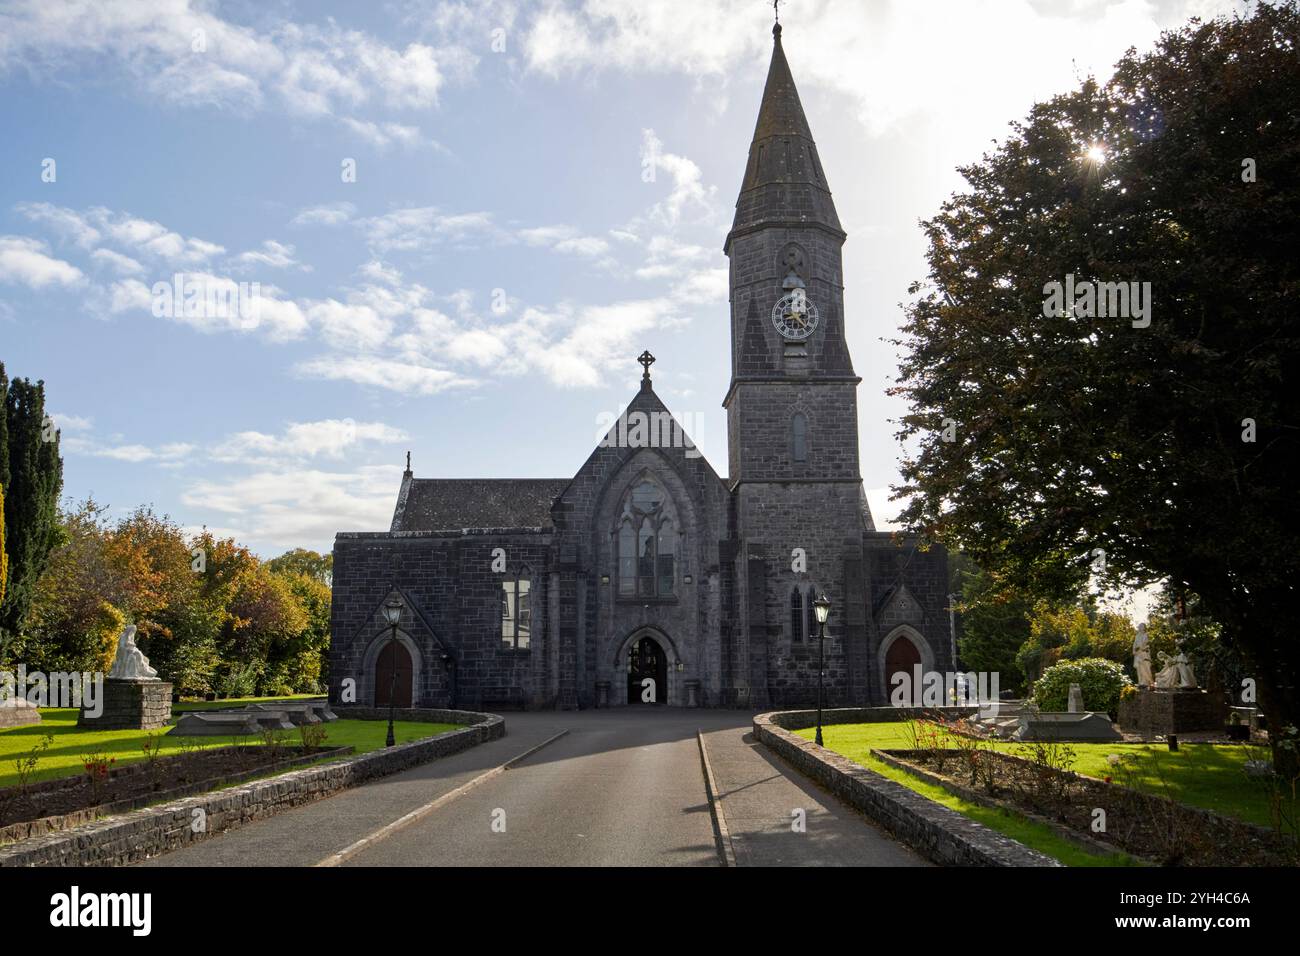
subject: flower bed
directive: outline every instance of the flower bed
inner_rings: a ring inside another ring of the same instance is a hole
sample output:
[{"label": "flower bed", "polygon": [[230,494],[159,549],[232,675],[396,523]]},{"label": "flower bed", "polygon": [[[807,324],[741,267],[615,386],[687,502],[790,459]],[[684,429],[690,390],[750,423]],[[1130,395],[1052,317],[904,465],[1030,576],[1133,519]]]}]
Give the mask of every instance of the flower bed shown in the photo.
[{"label": "flower bed", "polygon": [[[960,746],[871,751],[880,759],[930,780],[961,797],[990,806],[999,806],[1048,823],[1075,843],[1109,847],[1160,865],[1214,866],[1295,865],[1297,847],[1267,829],[1105,780],[1078,774],[1068,769],[1073,760],[1069,745],[1046,743],[1026,744],[1023,756],[999,752],[982,745],[977,739],[968,738]],[[1122,780],[1126,770],[1122,759],[1116,762],[1114,774]]]},{"label": "flower bed", "polygon": [[30,785],[0,789],[0,844],[76,826],[106,815],[125,812],[154,803],[203,792],[218,787],[236,784],[271,770],[286,770],[324,758],[348,755],[354,750],[351,746],[308,750],[302,747],[245,745],[202,750],[115,767],[115,760],[101,758],[87,760],[85,774]]}]

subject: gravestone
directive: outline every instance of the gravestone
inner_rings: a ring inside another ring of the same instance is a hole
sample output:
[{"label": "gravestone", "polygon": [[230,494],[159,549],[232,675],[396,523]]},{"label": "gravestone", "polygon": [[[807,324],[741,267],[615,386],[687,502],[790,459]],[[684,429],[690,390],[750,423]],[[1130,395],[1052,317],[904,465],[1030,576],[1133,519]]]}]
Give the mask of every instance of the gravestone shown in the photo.
[{"label": "gravestone", "polygon": [[327,702],[317,701],[258,703],[250,705],[251,709],[273,711],[285,713],[293,726],[326,722],[339,719],[329,710]]},{"label": "gravestone", "polygon": [[0,728],[39,724],[42,719],[38,708],[24,698],[15,696],[13,697],[0,699]]},{"label": "gravestone", "polygon": [[1049,712],[1034,714],[1025,713],[1021,716],[1019,729],[1012,735],[1012,739],[1023,741],[1034,740],[1060,742],[1111,742],[1121,740],[1123,736],[1115,730],[1106,714],[1086,712],[1074,713]]},{"label": "gravestone", "polygon": [[260,733],[260,723],[250,712],[226,712],[216,711],[207,713],[193,712],[182,714],[168,735],[182,736],[233,736],[252,735]]},{"label": "gravestone", "polygon": [[1069,713],[1084,713],[1084,706],[1082,690],[1080,684],[1076,683],[1072,683],[1069,688],[1067,709]]}]

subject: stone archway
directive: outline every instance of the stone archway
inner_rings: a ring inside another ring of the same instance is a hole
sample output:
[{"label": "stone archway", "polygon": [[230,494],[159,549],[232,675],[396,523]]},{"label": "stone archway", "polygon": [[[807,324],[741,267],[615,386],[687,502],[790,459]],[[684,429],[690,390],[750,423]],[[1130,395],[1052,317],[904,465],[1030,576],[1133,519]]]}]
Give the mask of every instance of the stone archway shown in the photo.
[{"label": "stone archway", "polygon": [[880,680],[881,694],[885,703],[891,702],[891,696],[895,688],[892,678],[895,673],[906,673],[911,681],[914,677],[916,665],[920,665],[922,674],[932,671],[935,665],[935,656],[928,642],[916,629],[908,625],[900,625],[890,632],[881,643],[878,655],[878,675]]},{"label": "stone archway", "polygon": [[668,689],[668,665],[666,649],[651,634],[645,633],[628,648],[627,681],[628,704],[661,705],[667,703]]},{"label": "stone archway", "polygon": [[[402,685],[394,694],[398,706],[404,706],[401,701],[410,700],[409,706],[414,706],[421,701],[420,685],[423,668],[423,657],[418,646],[405,631],[399,629],[394,642],[390,631],[386,629],[375,636],[368,647],[363,658],[363,685],[359,696],[361,700],[371,702],[371,706],[388,706],[388,688],[393,673],[386,668],[381,678],[379,671],[381,661],[386,658],[397,665],[397,679]],[[390,650],[390,643],[397,645]],[[396,651],[400,646],[401,654]]]},{"label": "stone archway", "polygon": [[[612,663],[615,680],[611,682],[613,695],[611,703],[641,705],[644,687],[640,682],[648,676],[655,680],[655,703],[673,706],[685,706],[679,671],[680,652],[675,643],[664,631],[652,626],[635,627],[618,645]],[[648,653],[637,653],[649,641]],[[637,683],[633,691],[634,676]]]}]

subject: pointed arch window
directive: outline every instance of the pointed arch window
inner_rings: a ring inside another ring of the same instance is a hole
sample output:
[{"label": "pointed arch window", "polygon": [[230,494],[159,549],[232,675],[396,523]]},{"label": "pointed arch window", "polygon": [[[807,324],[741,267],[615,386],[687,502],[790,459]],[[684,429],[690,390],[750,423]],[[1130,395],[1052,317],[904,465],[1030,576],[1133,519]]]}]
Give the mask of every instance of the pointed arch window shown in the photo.
[{"label": "pointed arch window", "polygon": [[674,597],[680,536],[667,496],[655,482],[644,480],[634,485],[625,500],[616,534],[618,584],[616,593],[623,598],[669,598]]},{"label": "pointed arch window", "polygon": [[803,628],[805,619],[802,594],[796,586],[791,592],[790,602],[791,640],[795,642],[802,642],[804,638]]}]

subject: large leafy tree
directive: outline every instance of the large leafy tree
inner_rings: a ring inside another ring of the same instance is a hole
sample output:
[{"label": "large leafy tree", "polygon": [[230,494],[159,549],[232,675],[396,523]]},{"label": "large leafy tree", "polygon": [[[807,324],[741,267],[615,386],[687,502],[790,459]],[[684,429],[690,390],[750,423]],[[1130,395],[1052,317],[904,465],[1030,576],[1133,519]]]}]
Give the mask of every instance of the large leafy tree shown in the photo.
[{"label": "large leafy tree", "polygon": [[19,378],[9,381],[0,362],[0,390],[5,402],[0,427],[0,484],[4,489],[5,548],[9,567],[4,599],[0,603],[0,642],[18,632],[34,597],[36,585],[58,536],[58,501],[62,486],[62,463],[59,453],[59,434],[45,416],[44,383]]},{"label": "large leafy tree", "polygon": [[[968,185],[923,226],[929,241],[929,283],[916,285],[907,317],[897,391],[910,402],[899,434],[913,449],[896,492],[909,500],[902,517],[1029,593],[1076,594],[1091,574],[1111,585],[1168,581],[1175,592],[1195,592],[1229,644],[1245,651],[1275,728],[1300,723],[1300,646],[1294,628],[1300,518],[1294,466],[1300,434],[1296,314],[1300,285],[1300,12],[1292,1],[1258,5],[1248,17],[1197,22],[1163,36],[1151,54],[1128,53],[1105,85],[1093,81],[1037,107],[993,151],[962,171]],[[1069,275],[1076,281],[1150,282],[1150,314],[1102,317],[1044,306],[1049,287]],[[1293,768],[1294,754],[1275,750],[1275,759]]]},{"label": "large leafy tree", "polygon": [[323,555],[308,549],[296,548],[266,562],[268,566],[274,573],[285,574],[297,573],[311,577],[328,587],[332,581],[332,552]]}]

